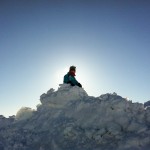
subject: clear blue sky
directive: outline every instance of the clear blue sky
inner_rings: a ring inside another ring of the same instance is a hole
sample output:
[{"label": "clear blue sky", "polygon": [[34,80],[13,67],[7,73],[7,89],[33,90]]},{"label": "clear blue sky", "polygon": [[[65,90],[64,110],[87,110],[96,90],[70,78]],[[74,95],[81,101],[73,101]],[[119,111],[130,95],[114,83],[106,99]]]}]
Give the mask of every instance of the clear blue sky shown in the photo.
[{"label": "clear blue sky", "polygon": [[135,102],[144,102],[150,99],[150,0],[73,0],[1,0],[0,3],[0,114],[7,116],[15,114],[20,107],[27,106],[35,108],[39,101],[40,95],[51,88],[57,89],[59,83],[62,83],[64,73],[67,72],[66,67],[73,65],[77,65],[77,74],[76,78],[82,83],[85,90],[92,96],[98,96],[102,94],[115,92],[124,97],[128,97]]}]

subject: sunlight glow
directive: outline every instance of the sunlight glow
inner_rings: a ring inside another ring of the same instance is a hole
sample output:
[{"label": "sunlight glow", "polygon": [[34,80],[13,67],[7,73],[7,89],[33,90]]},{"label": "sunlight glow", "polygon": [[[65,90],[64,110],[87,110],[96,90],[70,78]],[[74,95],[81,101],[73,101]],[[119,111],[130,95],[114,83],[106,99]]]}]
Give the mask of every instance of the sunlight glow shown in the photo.
[{"label": "sunlight glow", "polygon": [[56,74],[55,77],[55,84],[58,85],[63,83],[63,80],[65,73],[66,75],[69,70],[69,66],[66,66],[65,68],[57,70],[55,74]]},{"label": "sunlight glow", "polygon": [[[87,92],[90,91],[90,86],[89,88],[90,84],[90,75],[91,74],[87,73],[87,70],[84,65],[84,68],[82,65],[78,66],[75,64],[76,68],[77,66],[76,73],[76,77],[75,77],[77,81],[81,83],[83,87]],[[62,69],[57,70],[55,74],[55,81],[54,81],[56,86],[58,87],[60,83],[61,85],[63,82],[64,75],[66,75],[68,73],[70,66],[67,66]]]}]

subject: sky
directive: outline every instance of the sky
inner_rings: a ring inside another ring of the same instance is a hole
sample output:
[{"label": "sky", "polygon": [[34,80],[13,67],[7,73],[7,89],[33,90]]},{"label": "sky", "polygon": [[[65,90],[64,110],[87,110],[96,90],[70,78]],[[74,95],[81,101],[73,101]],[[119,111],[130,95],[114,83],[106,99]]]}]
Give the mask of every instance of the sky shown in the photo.
[{"label": "sky", "polygon": [[143,103],[150,99],[150,24],[150,0],[91,0],[20,0],[1,0],[0,3],[0,114],[7,116],[15,115],[18,110],[23,106],[34,108],[40,103],[40,95],[47,92],[51,88],[58,89],[59,84],[63,83],[63,76],[67,73],[70,66],[73,65],[77,66],[76,78],[82,85],[89,95],[97,97],[102,94],[115,92],[123,97],[127,97],[134,102],[138,102]]}]

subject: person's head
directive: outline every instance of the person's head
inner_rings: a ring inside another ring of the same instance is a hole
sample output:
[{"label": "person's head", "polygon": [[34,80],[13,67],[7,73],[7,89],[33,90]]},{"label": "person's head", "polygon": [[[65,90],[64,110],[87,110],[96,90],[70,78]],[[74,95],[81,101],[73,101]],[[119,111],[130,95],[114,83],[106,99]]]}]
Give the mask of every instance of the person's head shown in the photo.
[{"label": "person's head", "polygon": [[70,66],[69,72],[76,72],[76,67],[74,66]]}]

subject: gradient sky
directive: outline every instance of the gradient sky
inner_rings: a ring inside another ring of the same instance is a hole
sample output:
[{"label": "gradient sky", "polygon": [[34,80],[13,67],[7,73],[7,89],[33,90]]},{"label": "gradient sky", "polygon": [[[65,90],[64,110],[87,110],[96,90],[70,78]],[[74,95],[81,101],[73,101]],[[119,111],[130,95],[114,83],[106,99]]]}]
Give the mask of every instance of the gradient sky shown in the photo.
[{"label": "gradient sky", "polygon": [[64,74],[67,72],[67,68],[71,65],[77,66],[77,72],[76,76],[77,80],[81,82],[84,88],[89,95],[96,96],[106,93],[116,92],[117,94],[130,99],[134,102],[144,102],[150,99],[150,0],[73,0],[0,0],[0,113],[6,116],[13,115],[23,106],[35,108],[39,101],[40,95],[51,88],[57,89],[59,84],[62,83]]}]

